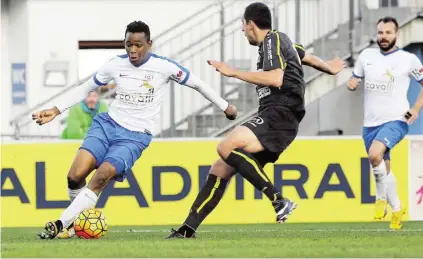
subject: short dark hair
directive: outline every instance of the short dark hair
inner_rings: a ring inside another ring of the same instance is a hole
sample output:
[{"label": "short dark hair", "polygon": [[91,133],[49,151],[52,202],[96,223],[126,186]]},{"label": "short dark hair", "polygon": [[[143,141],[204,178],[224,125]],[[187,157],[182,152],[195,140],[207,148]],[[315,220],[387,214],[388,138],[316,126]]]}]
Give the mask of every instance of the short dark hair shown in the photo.
[{"label": "short dark hair", "polygon": [[141,21],[134,21],[127,25],[127,27],[125,33],[125,37],[128,32],[135,33],[145,33],[145,36],[148,42],[150,39],[150,31],[149,26],[145,23]]},{"label": "short dark hair", "polygon": [[395,24],[396,30],[397,32],[398,30],[398,23],[396,19],[396,18],[389,16],[385,16],[387,17],[384,17],[378,20],[377,25],[382,22],[384,23],[388,23],[391,22]]},{"label": "short dark hair", "polygon": [[259,29],[272,29],[272,18],[270,10],[268,6],[262,3],[258,2],[250,4],[246,8],[244,14],[244,18],[246,22],[251,21],[252,21],[256,24]]}]

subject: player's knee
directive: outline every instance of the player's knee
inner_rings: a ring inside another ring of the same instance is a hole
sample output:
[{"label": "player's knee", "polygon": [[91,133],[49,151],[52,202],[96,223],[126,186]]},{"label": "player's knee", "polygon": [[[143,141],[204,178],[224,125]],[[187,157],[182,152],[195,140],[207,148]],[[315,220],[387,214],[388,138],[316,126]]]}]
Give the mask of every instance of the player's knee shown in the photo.
[{"label": "player's knee", "polygon": [[111,178],[112,179],[115,175],[116,177],[116,170],[114,166],[109,163],[103,163],[97,171],[93,177],[88,185],[88,188],[97,194],[99,194],[107,185]]},{"label": "player's knee", "polygon": [[233,150],[238,148],[242,148],[246,145],[241,141],[239,141],[231,139],[223,139],[217,146],[217,152],[221,158],[225,160],[230,154]]},{"label": "player's knee", "polygon": [[226,140],[222,140],[217,146],[217,152],[222,159],[226,159],[232,151],[234,149],[233,146],[232,144],[231,146],[231,142],[225,139]]},{"label": "player's knee", "polygon": [[372,167],[376,167],[381,163],[383,159],[383,155],[378,152],[374,152],[370,151],[369,154],[369,160],[372,166]]},{"label": "player's knee", "polygon": [[220,159],[214,163],[210,169],[209,174],[211,174],[226,180],[229,180],[234,174],[234,169],[230,166],[226,164],[223,160]]},{"label": "player's knee", "polygon": [[82,188],[85,184],[85,178],[78,176],[80,175],[74,174],[69,173],[67,177],[68,187],[69,189],[74,190]]}]

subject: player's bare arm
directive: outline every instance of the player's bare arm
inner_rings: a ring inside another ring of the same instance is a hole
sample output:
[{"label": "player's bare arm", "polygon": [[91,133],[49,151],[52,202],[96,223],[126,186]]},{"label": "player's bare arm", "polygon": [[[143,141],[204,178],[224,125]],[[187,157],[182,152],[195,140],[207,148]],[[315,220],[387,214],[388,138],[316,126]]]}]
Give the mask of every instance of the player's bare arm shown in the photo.
[{"label": "player's bare arm", "polygon": [[331,75],[335,75],[337,74],[345,68],[346,68],[346,65],[344,61],[338,57],[335,58],[329,61],[324,61],[320,58],[310,53],[306,52],[303,59],[302,60],[302,64],[305,65],[315,68],[315,69],[320,71]]},{"label": "player's bare arm", "polygon": [[[405,115],[404,115],[407,120],[407,122],[409,125],[413,123],[418,117],[419,112],[420,112],[423,106],[423,91],[421,91],[415,103],[412,108],[408,111],[407,111]],[[423,81],[420,82],[420,83],[423,88]]]},{"label": "player's bare arm", "polygon": [[219,72],[223,75],[229,77],[233,77],[246,82],[257,85],[263,85],[275,87],[279,88],[282,84],[283,80],[283,70],[279,68],[269,71],[251,72],[235,70],[223,62],[213,60],[209,60],[208,63],[212,66]]}]

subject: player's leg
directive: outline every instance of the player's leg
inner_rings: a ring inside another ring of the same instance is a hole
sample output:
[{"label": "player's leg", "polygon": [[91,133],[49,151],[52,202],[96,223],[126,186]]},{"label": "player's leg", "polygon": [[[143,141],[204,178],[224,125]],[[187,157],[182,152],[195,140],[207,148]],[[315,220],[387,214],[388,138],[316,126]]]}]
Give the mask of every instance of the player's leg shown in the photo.
[{"label": "player's leg", "polygon": [[[68,173],[67,180],[68,178],[68,192],[71,203],[80,192],[86,188],[86,178],[96,167],[96,159],[91,151],[81,148],[77,153],[75,158]],[[73,230],[73,223],[68,227],[58,234],[58,238],[66,239],[73,237],[75,233]]]},{"label": "player's leg", "polygon": [[252,130],[245,126],[239,126],[223,140],[219,144],[217,150],[221,158],[237,172],[250,182],[253,186],[264,193],[272,203],[277,214],[277,222],[283,223],[296,207],[295,203],[282,197],[280,192],[275,188],[265,173],[262,166],[252,154],[264,151],[264,147]]},{"label": "player's leg", "polygon": [[[78,189],[79,192],[68,207],[62,214],[69,214],[69,209],[80,203],[78,197],[90,197],[85,194],[90,192],[89,188],[84,188],[85,184],[85,177],[91,172],[93,168],[103,163],[103,160],[109,147],[109,140],[114,134],[115,128],[107,120],[107,114],[100,114],[94,118],[93,123],[89,130],[85,139],[74,161],[68,176],[73,187],[83,187]],[[60,220],[56,220],[47,223],[43,232],[39,234],[40,238],[45,239],[51,239],[56,237],[62,230],[67,228],[71,229],[72,219],[68,222],[64,222]],[[61,233],[61,238],[67,238],[72,236],[70,233]],[[100,166],[96,173],[101,172],[106,170]],[[78,215],[77,213],[74,217]]]},{"label": "player's leg", "polygon": [[381,126],[375,127],[363,127],[363,138],[368,155],[369,161],[371,165],[376,184],[376,193],[375,214],[374,219],[381,219],[385,217],[387,212],[386,186],[385,179],[387,174],[386,165],[383,159],[386,149],[385,145],[379,141],[375,141],[376,137],[380,130]]},{"label": "player's leg", "polygon": [[386,187],[387,170],[385,162],[383,158],[387,149],[384,143],[383,143],[378,140],[374,140],[369,149],[368,155],[370,164],[371,164],[373,174],[375,179],[376,185],[376,193],[375,214],[374,219],[382,219],[386,216],[387,212],[387,185]]},{"label": "player's leg", "polygon": [[195,237],[195,232],[204,219],[211,213],[218,204],[222,198],[227,185],[230,179],[235,173],[234,169],[225,163],[222,159],[218,159],[212,166],[209,172],[206,182],[199,192],[191,208],[188,216],[181,227],[177,230],[172,229],[172,233],[166,238],[191,238]]},{"label": "player's leg", "polygon": [[383,126],[378,133],[375,139],[379,141],[384,143],[387,150],[383,158],[387,169],[387,175],[385,180],[386,190],[386,198],[388,202],[392,209],[392,217],[391,221],[390,228],[395,229],[402,229],[402,218],[405,213],[406,208],[401,203],[398,194],[396,186],[396,180],[394,175],[391,170],[390,160],[390,152],[405,136],[408,132],[408,124],[402,121],[393,121],[385,124]]},{"label": "player's leg", "polygon": [[396,183],[396,179],[394,174],[392,171],[390,164],[390,152],[388,151],[384,158],[387,169],[386,188],[387,186],[387,201],[388,203],[391,207],[393,213],[397,212],[401,210],[401,204],[397,190]]},{"label": "player's leg", "polygon": [[77,216],[84,210],[94,207],[98,199],[98,196],[111,180],[124,181],[126,174],[131,168],[151,142],[152,136],[148,134],[134,132],[121,128],[120,127],[118,135],[120,139],[111,144],[107,153],[104,158],[103,162],[98,169],[89,182],[87,188],[82,191],[75,199],[73,203],[64,211],[59,220],[63,226],[67,226],[72,223]]},{"label": "player's leg", "polygon": [[399,121],[393,121],[384,124],[379,127],[369,148],[369,160],[372,166],[376,184],[376,210],[375,219],[380,219],[385,218],[387,202],[389,202],[395,213],[393,214],[401,214],[401,219],[402,217],[401,207],[396,190],[396,183],[393,174],[389,177],[390,167],[390,163],[385,161],[390,161],[390,152],[404,137],[408,131],[408,126],[405,122]]}]

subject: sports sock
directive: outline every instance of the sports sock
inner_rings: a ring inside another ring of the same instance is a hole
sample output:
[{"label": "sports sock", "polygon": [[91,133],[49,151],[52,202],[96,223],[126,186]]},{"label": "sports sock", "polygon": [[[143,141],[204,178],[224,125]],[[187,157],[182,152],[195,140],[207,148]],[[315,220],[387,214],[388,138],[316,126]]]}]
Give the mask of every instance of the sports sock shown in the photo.
[{"label": "sports sock", "polygon": [[378,165],[379,166],[373,167],[373,173],[375,178],[376,186],[376,200],[383,199],[387,200],[387,194],[386,196],[387,190],[386,185],[387,171],[385,161],[381,160],[383,161]]},{"label": "sports sock", "polygon": [[91,190],[88,188],[86,188],[80,192],[75,198],[73,202],[68,206],[62,214],[60,218],[60,220],[62,223],[63,227],[68,227],[83,210],[89,209],[94,207],[98,199],[97,195]]},{"label": "sports sock", "polygon": [[177,231],[187,237],[191,237],[195,232],[198,227],[202,222],[213,210],[218,204],[222,198],[226,187],[229,180],[226,180],[211,174],[209,174],[206,183],[200,191],[190,210],[190,212],[187,218],[184,223]]},{"label": "sports sock", "polygon": [[401,203],[397,192],[396,185],[396,179],[392,171],[387,175],[386,179],[387,193],[387,200],[390,205],[392,209],[392,212],[396,212],[400,211],[401,207]]},{"label": "sports sock", "polygon": [[233,167],[236,171],[246,179],[256,188],[261,191],[272,201],[282,199],[281,195],[270,181],[264,171],[262,167],[258,162],[251,154],[242,149],[235,149],[229,155],[225,162],[229,165]]},{"label": "sports sock", "polygon": [[75,198],[80,192],[86,188],[87,188],[87,185],[83,186],[82,188],[78,189],[73,189],[75,190],[68,188],[68,193],[70,200],[71,204]]}]

